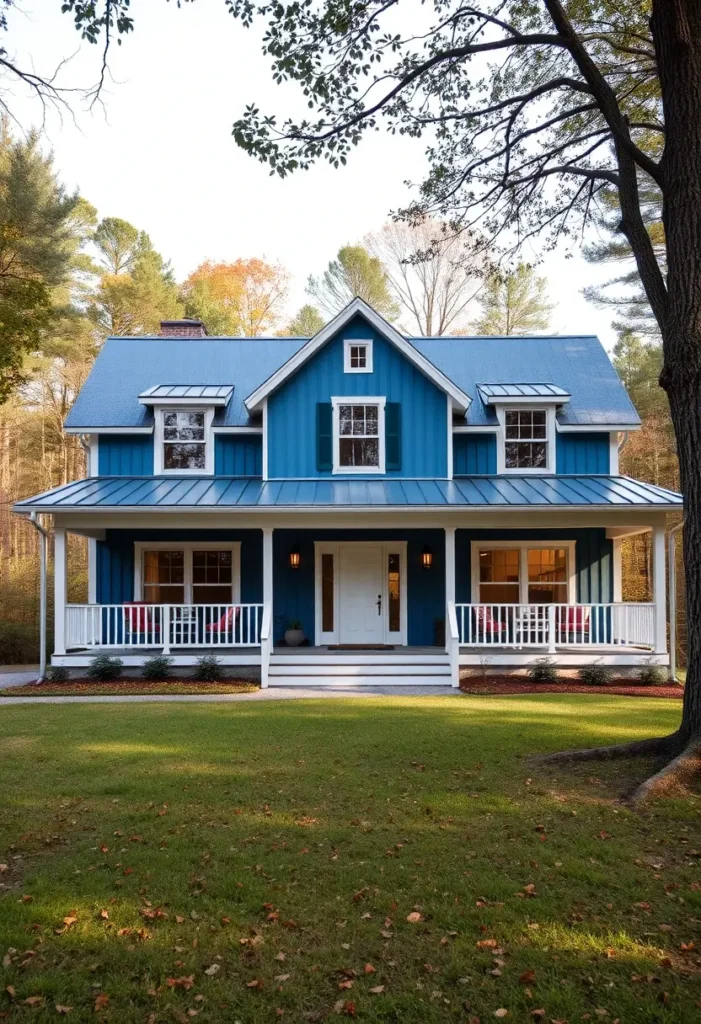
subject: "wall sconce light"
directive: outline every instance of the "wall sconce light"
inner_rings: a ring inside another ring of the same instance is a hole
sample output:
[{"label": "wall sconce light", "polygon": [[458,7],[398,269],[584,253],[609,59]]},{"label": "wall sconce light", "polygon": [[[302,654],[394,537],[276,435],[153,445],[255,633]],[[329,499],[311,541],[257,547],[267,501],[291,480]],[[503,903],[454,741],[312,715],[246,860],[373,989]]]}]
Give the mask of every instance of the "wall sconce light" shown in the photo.
[{"label": "wall sconce light", "polygon": [[289,557],[289,562],[290,568],[295,570],[299,569],[301,560],[300,551],[298,547],[294,547],[290,550]]},{"label": "wall sconce light", "polygon": [[430,569],[432,565],[432,550],[427,544],[422,551],[421,557],[422,567],[425,569]]}]

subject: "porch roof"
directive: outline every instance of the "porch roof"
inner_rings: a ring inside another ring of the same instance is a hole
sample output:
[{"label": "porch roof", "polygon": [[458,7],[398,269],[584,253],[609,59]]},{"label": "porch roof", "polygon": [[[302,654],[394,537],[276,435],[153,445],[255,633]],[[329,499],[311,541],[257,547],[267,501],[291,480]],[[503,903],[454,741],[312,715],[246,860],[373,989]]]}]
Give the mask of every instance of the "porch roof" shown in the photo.
[{"label": "porch roof", "polygon": [[620,476],[473,476],[453,479],[335,479],[313,480],[288,479],[263,482],[260,478],[189,476],[183,477],[93,477],[73,482],[16,503],[13,510],[21,513],[40,512],[152,509],[245,509],[270,510],[312,508],[339,511],[350,508],[390,508],[551,507],[595,508],[608,507],[648,507],[660,510],[681,508],[682,496],[663,488]]}]

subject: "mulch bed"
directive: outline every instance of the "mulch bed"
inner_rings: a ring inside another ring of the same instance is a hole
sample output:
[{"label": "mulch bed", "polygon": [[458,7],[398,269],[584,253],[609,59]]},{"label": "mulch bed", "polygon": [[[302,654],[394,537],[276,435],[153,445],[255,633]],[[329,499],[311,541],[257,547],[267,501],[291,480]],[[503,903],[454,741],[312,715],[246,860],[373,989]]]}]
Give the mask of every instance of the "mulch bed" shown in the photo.
[{"label": "mulch bed", "polygon": [[42,682],[9,687],[0,691],[1,696],[73,696],[96,695],[201,694],[223,694],[255,691],[259,688],[258,684],[248,680],[232,679],[211,683],[185,679],[180,680],[176,679],[162,682],[152,682],[136,679],[125,679],[108,682],[97,682],[84,678],[76,678],[64,683]]},{"label": "mulch bed", "polygon": [[486,695],[534,694],[541,693],[600,694],[604,693],[612,695],[650,697],[681,699],[684,691],[681,685],[648,686],[620,681],[600,686],[584,685],[575,681],[564,680],[556,683],[538,683],[525,679],[516,679],[511,676],[489,676],[485,681],[475,678],[463,679],[460,684],[460,690],[465,693]]}]

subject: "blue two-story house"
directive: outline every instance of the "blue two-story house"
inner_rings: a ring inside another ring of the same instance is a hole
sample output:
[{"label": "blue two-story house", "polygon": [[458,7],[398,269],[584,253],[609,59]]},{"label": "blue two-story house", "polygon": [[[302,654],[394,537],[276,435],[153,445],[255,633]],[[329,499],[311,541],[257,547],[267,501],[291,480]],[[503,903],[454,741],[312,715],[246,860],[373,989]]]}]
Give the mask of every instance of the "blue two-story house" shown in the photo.
[{"label": "blue two-story house", "polygon": [[[15,512],[53,517],[55,541],[55,664],[80,668],[97,652],[112,651],[132,666],[163,650],[182,666],[213,652],[227,665],[260,666],[262,685],[340,681],[457,684],[461,666],[521,666],[547,654],[564,667],[598,661],[615,667],[668,663],[665,588],[665,515],[681,506],[680,495],[618,475],[618,450],[627,432],[639,427],[638,416],[596,337],[405,337],[358,298],[313,338],[209,338],[199,321],[165,322],[160,336],[108,338],[66,421],[65,430],[83,435],[89,450],[89,477],[17,503]],[[654,594],[651,603],[622,602],[621,545],[625,536],[653,531]],[[66,534],[89,537],[89,593],[87,604],[67,603]]]}]

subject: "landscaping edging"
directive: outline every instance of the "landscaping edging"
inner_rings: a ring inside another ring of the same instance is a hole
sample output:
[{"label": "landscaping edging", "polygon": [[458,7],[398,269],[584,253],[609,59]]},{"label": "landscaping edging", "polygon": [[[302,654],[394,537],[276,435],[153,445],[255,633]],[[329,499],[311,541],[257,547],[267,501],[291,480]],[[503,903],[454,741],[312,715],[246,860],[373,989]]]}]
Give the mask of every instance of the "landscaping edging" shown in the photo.
[{"label": "landscaping edging", "polygon": [[538,683],[525,678],[516,679],[512,676],[489,676],[484,680],[478,680],[473,677],[461,680],[460,691],[468,694],[491,695],[497,696],[502,695],[553,693],[612,695],[635,697],[651,697],[671,699],[682,699],[684,691],[683,686],[673,684],[658,686],[637,685],[623,682],[616,682],[600,686],[591,686],[568,680],[552,683]]}]

